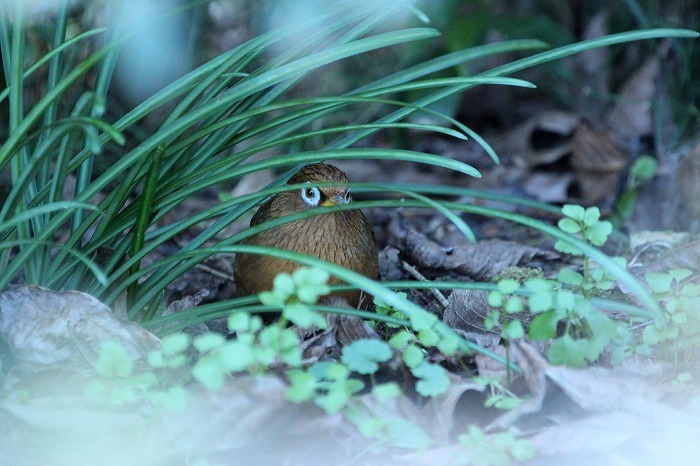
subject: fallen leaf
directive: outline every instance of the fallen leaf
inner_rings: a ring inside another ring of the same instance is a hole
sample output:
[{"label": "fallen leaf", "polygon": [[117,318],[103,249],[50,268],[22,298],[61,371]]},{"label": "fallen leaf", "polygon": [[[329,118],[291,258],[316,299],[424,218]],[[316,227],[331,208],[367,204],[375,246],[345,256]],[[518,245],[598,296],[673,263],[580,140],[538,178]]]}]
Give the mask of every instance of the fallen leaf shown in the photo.
[{"label": "fallen leaf", "polygon": [[403,251],[405,255],[410,262],[418,267],[446,271],[452,271],[479,281],[489,280],[505,268],[516,265],[524,265],[534,259],[552,260],[560,256],[556,253],[524,245],[514,242],[499,240],[487,240],[476,243],[465,243],[459,246],[445,248],[415,230],[410,229],[405,236]]},{"label": "fallen leaf", "polygon": [[201,290],[207,290],[206,300],[211,301],[219,300],[219,292],[222,288],[233,284],[233,267],[230,255],[222,254],[216,254],[208,258],[188,271],[169,285],[168,290],[167,300],[181,299],[185,296],[190,296],[201,295]]},{"label": "fallen leaf", "polygon": [[622,141],[635,140],[651,134],[653,129],[652,112],[652,101],[656,93],[656,82],[660,73],[659,57],[655,55],[646,60],[639,69],[632,73],[619,90],[616,103],[605,117],[606,126],[616,138]]},{"label": "fallen leaf", "polygon": [[467,333],[476,333],[483,334],[493,343],[486,347],[494,347],[500,340],[500,336],[498,332],[493,330],[487,330],[484,326],[484,321],[493,309],[488,303],[488,292],[484,290],[455,290],[448,296],[448,305],[443,314],[443,321],[452,328],[461,330]]},{"label": "fallen leaf", "polygon": [[674,249],[670,251],[646,265],[643,270],[646,271],[667,272],[670,270],[678,268],[684,268],[696,271],[700,271],[700,240],[696,240]]},{"label": "fallen leaf", "polygon": [[388,246],[379,251],[379,270],[380,276],[385,280],[399,280],[404,278],[404,274],[402,266],[402,262],[399,256],[400,252],[396,247]]},{"label": "fallen leaf", "polygon": [[503,137],[494,141],[493,145],[497,153],[511,154],[516,165],[531,168],[537,166],[552,164],[562,158],[571,151],[571,137],[580,119],[575,113],[554,110],[546,111],[534,116],[511,130]]},{"label": "fallen leaf", "polygon": [[632,232],[629,236],[630,248],[637,253],[641,250],[656,246],[671,248],[681,247],[689,242],[690,234],[687,232],[661,231],[653,231],[644,230],[642,231]]},{"label": "fallen leaf", "polygon": [[426,403],[421,412],[422,423],[435,439],[441,442],[447,442],[454,435],[455,420],[458,413],[456,411],[460,401],[467,392],[471,392],[480,394],[484,392],[485,388],[483,384],[478,384],[468,379],[463,379],[451,373],[447,375],[451,378],[450,388],[443,394],[433,398],[430,403]]},{"label": "fallen leaf", "polygon": [[554,203],[564,203],[570,199],[568,194],[570,187],[574,180],[573,173],[555,173],[540,171],[534,171],[525,175],[522,181],[523,190],[531,197],[541,202]]},{"label": "fallen leaf", "polygon": [[576,464],[621,464],[636,465],[679,464],[695,464],[700,456],[700,445],[697,441],[700,436],[700,425],[696,415],[667,408],[662,410],[637,410],[633,412],[614,412],[595,415],[576,422],[553,426],[544,430],[530,439],[542,464],[569,464],[573,458],[589,458],[588,462]]},{"label": "fallen leaf", "polygon": [[629,154],[618,149],[611,138],[588,122],[583,121],[577,128],[574,137],[572,158],[571,162],[583,197],[588,204],[595,204],[616,192],[619,182],[619,178],[628,163]]},{"label": "fallen leaf", "polygon": [[161,344],[156,337],[136,324],[116,319],[109,308],[90,295],[76,291],[57,292],[34,286],[26,286],[9,290],[0,295],[0,333],[15,361],[17,370],[24,372],[33,372],[55,367],[85,370],[92,370],[98,353],[103,342],[112,340],[121,343],[133,360],[139,364],[145,364],[147,353]]}]

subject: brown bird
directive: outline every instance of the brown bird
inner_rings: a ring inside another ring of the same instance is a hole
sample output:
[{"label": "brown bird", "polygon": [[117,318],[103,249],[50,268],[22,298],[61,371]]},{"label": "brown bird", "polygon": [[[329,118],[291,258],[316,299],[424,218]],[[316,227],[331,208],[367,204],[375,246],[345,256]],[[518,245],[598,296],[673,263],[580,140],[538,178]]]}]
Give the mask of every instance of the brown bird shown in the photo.
[{"label": "brown bird", "polygon": [[[342,266],[374,280],[378,275],[378,254],[374,234],[365,216],[358,209],[317,215],[287,223],[258,233],[243,242],[247,244],[275,247],[313,256]],[[268,220],[318,207],[349,203],[353,200],[346,186],[315,187],[313,183],[348,182],[346,174],[335,166],[319,163],[306,166],[290,178],[287,184],[309,184],[299,190],[278,193],[261,206],[251,220],[251,227]],[[240,295],[256,294],[271,289],[274,277],[281,272],[291,273],[302,266],[298,263],[269,256],[238,253],[234,263],[234,279]],[[366,307],[370,300],[364,297],[360,303],[360,290],[333,293],[343,298],[353,307]],[[341,283],[336,277],[331,277],[329,284]]]}]

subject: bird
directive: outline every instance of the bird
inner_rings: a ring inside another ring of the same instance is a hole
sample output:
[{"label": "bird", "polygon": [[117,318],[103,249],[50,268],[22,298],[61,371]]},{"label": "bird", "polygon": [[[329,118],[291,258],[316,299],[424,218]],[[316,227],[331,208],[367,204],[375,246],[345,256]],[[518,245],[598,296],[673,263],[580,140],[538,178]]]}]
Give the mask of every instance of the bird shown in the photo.
[{"label": "bird", "polygon": [[[243,241],[244,244],[274,247],[304,254],[337,264],[371,279],[378,278],[378,251],[372,227],[360,210],[347,210],[316,215],[287,223],[258,233]],[[347,186],[315,186],[315,183],[349,183],[348,177],[343,171],[333,165],[317,163],[304,166],[288,180],[287,185],[304,184],[300,189],[278,193],[261,205],[250,221],[251,227],[272,219],[325,206],[340,205],[352,202],[352,197]],[[291,273],[303,266],[296,262],[265,255],[238,253],[234,259],[234,279],[239,295],[244,296],[257,294],[272,289],[275,276],[282,272]],[[366,309],[372,300],[357,289],[331,293],[346,300],[351,307]],[[337,277],[331,276],[329,285],[342,283]]]}]

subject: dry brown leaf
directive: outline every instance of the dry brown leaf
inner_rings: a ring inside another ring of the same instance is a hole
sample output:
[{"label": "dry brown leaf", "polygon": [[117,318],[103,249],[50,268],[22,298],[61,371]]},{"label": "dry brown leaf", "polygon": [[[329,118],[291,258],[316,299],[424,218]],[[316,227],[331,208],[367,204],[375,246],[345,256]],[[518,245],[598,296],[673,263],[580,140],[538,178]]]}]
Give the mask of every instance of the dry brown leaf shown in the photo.
[{"label": "dry brown leaf", "polygon": [[555,203],[563,203],[569,200],[568,190],[575,179],[572,173],[555,173],[540,171],[533,171],[526,174],[521,183],[524,191],[532,198],[542,202]]},{"label": "dry brown leaf", "polygon": [[483,393],[484,387],[469,380],[462,379],[452,374],[448,374],[451,380],[451,384],[447,392],[433,398],[421,408],[412,400],[404,395],[388,400],[381,400],[369,393],[356,398],[351,401],[352,407],[369,416],[386,420],[400,418],[410,421],[418,426],[431,436],[435,440],[441,443],[449,442],[453,434],[455,411],[461,397],[468,392]]},{"label": "dry brown leaf", "polygon": [[[500,340],[500,336],[497,331],[487,330],[484,326],[484,320],[493,308],[488,305],[488,292],[484,290],[455,290],[448,296],[448,305],[443,314],[443,321],[452,328],[463,331],[466,337],[472,334],[481,335],[480,344],[489,343],[484,346],[488,348],[496,346]],[[469,341],[474,341],[471,337]]]},{"label": "dry brown leaf", "polygon": [[[203,289],[194,295],[188,295],[178,300],[174,301],[167,306],[162,315],[165,316],[187,310],[197,306],[206,298],[209,296],[209,289]],[[185,331],[191,336],[194,337],[210,330],[204,322],[196,325],[188,327]],[[154,332],[158,333],[170,327],[177,325],[177,321],[172,323],[163,325],[153,329]]]},{"label": "dry brown leaf", "polygon": [[399,455],[394,455],[395,464],[400,465],[422,466],[451,465],[463,464],[466,457],[464,447],[460,445],[453,444]]},{"label": "dry brown leaf", "polygon": [[605,119],[606,126],[617,139],[624,141],[634,140],[651,134],[653,129],[652,112],[652,101],[656,92],[656,83],[660,71],[659,60],[658,56],[652,56],[635,72],[631,75],[619,90],[615,106],[609,111]]},{"label": "dry brown leaf", "polygon": [[695,416],[666,408],[662,414],[659,410],[627,412],[616,412],[592,416],[577,422],[550,427],[530,439],[544,464],[565,464],[570,462],[572,458],[589,458],[591,461],[577,464],[603,464],[640,465],[649,466],[661,464],[685,465],[695,464],[700,455],[700,445],[697,441],[700,436],[700,423]]},{"label": "dry brown leaf", "polygon": [[577,422],[551,427],[530,439],[540,455],[550,456],[589,452],[595,452],[599,454],[606,449],[610,449],[622,444],[645,428],[639,424],[638,418],[631,413],[614,412],[614,413],[592,416]]},{"label": "dry brown leaf", "polygon": [[483,393],[485,389],[484,385],[478,384],[470,380],[465,380],[453,374],[447,373],[451,380],[451,384],[446,393],[434,398],[422,408],[422,413],[423,425],[433,438],[442,443],[449,441],[454,432],[453,432],[457,406],[461,398],[468,392]]},{"label": "dry brown leaf", "polygon": [[459,246],[449,248],[445,248],[415,230],[409,229],[406,235],[404,243],[404,253],[410,262],[418,267],[448,271],[453,271],[477,280],[489,280],[504,269],[511,266],[524,265],[535,258],[549,260],[559,257],[556,253],[508,241],[498,240],[487,240],[474,243],[465,243]]},{"label": "dry brown leaf", "polygon": [[391,246],[387,246],[379,252],[379,269],[380,277],[386,280],[399,280],[404,278],[404,275],[402,266],[402,262],[399,256],[400,252],[397,248]]},{"label": "dry brown leaf", "polygon": [[546,395],[554,386],[563,392],[569,400],[569,410],[580,409],[589,412],[600,412],[607,413],[620,411],[649,413],[655,409],[663,414],[668,408],[657,402],[662,396],[669,393],[668,388],[659,384],[657,379],[650,380],[648,373],[620,368],[611,369],[595,367],[586,369],[573,369],[549,365],[545,359],[531,346],[522,341],[515,341],[511,347],[513,351],[512,358],[521,367],[531,397],[526,403],[498,418],[488,426],[486,430],[501,430],[510,426],[524,415],[536,412],[548,405]]},{"label": "dry brown leaf", "polygon": [[629,236],[630,248],[637,253],[641,250],[656,247],[673,248],[682,246],[688,243],[691,235],[687,232],[661,231],[654,231],[642,230],[644,231],[631,232]]},{"label": "dry brown leaf", "polygon": [[136,324],[116,319],[109,308],[93,297],[81,292],[57,292],[34,286],[27,286],[10,290],[0,295],[0,333],[16,362],[16,369],[26,373],[55,367],[91,370],[102,343],[109,340],[119,341],[137,364],[145,364],[148,351],[159,346],[159,339]]},{"label": "dry brown leaf", "polygon": [[[342,348],[357,340],[364,339],[379,339],[377,333],[364,321],[358,317],[339,314],[329,313],[326,317],[329,327],[322,331],[316,331],[309,339],[302,335],[303,340],[301,345],[306,365],[319,360],[329,355],[340,355]],[[336,296],[327,296],[321,299],[321,304],[334,307],[345,308],[351,308],[346,300]],[[299,329],[300,332],[309,332]]]},{"label": "dry brown leaf", "polygon": [[[543,403],[547,392],[547,386],[545,378],[545,370],[548,365],[546,361],[535,348],[521,340],[511,342],[512,361],[522,369],[522,376],[529,393],[524,402],[515,408],[506,412],[490,423],[484,430],[488,432],[499,430],[504,430],[508,428],[524,415],[539,412],[542,408]],[[505,373],[505,368],[501,367],[501,374]],[[505,348],[500,351],[505,355]],[[502,374],[503,381],[506,378]]]},{"label": "dry brown leaf", "polygon": [[179,299],[183,296],[193,296],[206,289],[208,292],[207,299],[211,301],[216,300],[220,289],[225,286],[233,284],[233,267],[230,255],[218,254],[205,259],[204,261],[188,271],[176,280],[168,287],[169,295],[168,297],[172,300],[173,295]]},{"label": "dry brown leaf", "polygon": [[[330,355],[338,355],[340,350],[336,337],[337,328],[333,323],[329,328],[321,332],[316,333],[309,337],[304,338],[300,345],[302,352],[303,358],[306,364],[312,364],[321,360]],[[296,328],[297,332],[307,334],[306,330]]]},{"label": "dry brown leaf", "polygon": [[188,295],[179,300],[173,302],[169,304],[163,313],[163,316],[183,311],[197,306],[209,295],[209,291],[207,289],[203,289],[194,295]]},{"label": "dry brown leaf", "polygon": [[700,271],[700,239],[689,243],[683,246],[673,250],[646,265],[646,271],[666,272],[676,268],[684,268],[696,271]]},{"label": "dry brown leaf", "polygon": [[590,204],[598,203],[616,191],[618,186],[618,180],[622,172],[627,166],[629,154],[617,148],[611,138],[588,122],[583,121],[578,127],[574,135],[573,150],[571,162],[584,199]]},{"label": "dry brown leaf", "polygon": [[356,316],[336,315],[332,315],[336,318],[337,328],[336,337],[341,348],[348,345],[353,342],[362,339],[380,339],[379,335],[363,320]]},{"label": "dry brown leaf", "polygon": [[[517,165],[525,167],[532,167],[551,164],[555,162],[571,151],[570,137],[573,133],[580,119],[575,113],[554,110],[540,113],[508,132],[500,141],[496,140],[493,144],[497,152],[501,153],[512,154]],[[534,142],[545,134],[550,141],[541,148]]]}]

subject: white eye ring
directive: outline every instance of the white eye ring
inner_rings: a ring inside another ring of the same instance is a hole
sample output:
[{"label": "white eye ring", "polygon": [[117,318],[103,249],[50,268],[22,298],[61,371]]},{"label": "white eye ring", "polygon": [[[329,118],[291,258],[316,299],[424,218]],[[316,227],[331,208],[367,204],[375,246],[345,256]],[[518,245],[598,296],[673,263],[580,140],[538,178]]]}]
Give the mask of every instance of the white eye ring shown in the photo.
[{"label": "white eye ring", "polygon": [[321,199],[321,195],[319,189],[316,187],[305,187],[300,190],[301,197],[306,204],[310,206],[318,206]]},{"label": "white eye ring", "polygon": [[343,198],[346,203],[349,203],[351,200],[350,190],[348,189],[349,190],[345,191]]}]

